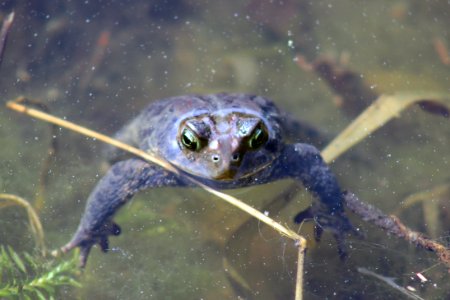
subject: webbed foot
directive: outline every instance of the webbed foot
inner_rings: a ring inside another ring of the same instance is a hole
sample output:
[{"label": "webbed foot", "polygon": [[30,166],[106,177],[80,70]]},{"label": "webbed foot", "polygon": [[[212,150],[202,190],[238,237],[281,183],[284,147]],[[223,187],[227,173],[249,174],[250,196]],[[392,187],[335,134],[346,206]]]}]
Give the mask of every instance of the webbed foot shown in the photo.
[{"label": "webbed foot", "polygon": [[301,223],[305,221],[314,220],[315,224],[314,229],[314,236],[316,241],[319,242],[324,231],[330,231],[337,243],[338,253],[341,259],[345,259],[347,256],[347,250],[345,238],[347,234],[351,234],[359,238],[363,238],[363,234],[358,229],[353,226],[347,217],[343,212],[335,212],[331,213],[324,211],[320,204],[313,204],[311,207],[299,213],[294,218],[295,223]]},{"label": "webbed foot", "polygon": [[90,231],[80,226],[70,242],[69,242],[61,248],[62,253],[66,253],[77,247],[81,248],[80,249],[80,256],[79,265],[81,268],[85,267],[91,248],[96,244],[98,244],[103,252],[107,252],[109,249],[109,244],[108,237],[111,235],[116,236],[120,234],[121,230],[120,226],[113,222],[108,222],[102,226],[99,230],[94,231]]}]

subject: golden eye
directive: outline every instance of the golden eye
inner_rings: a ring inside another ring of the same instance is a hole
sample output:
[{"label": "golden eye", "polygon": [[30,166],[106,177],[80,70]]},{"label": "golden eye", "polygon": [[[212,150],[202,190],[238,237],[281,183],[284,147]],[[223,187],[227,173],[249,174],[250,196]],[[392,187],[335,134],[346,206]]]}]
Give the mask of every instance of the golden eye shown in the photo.
[{"label": "golden eye", "polygon": [[259,126],[257,126],[252,135],[248,141],[248,145],[250,149],[254,150],[260,147],[267,142],[268,138],[268,134],[264,127],[263,128],[260,124]]},{"label": "golden eye", "polygon": [[199,151],[201,148],[202,143],[201,142],[200,138],[190,129],[189,128],[185,128],[182,132],[181,137],[181,143],[188,149],[192,151]]}]

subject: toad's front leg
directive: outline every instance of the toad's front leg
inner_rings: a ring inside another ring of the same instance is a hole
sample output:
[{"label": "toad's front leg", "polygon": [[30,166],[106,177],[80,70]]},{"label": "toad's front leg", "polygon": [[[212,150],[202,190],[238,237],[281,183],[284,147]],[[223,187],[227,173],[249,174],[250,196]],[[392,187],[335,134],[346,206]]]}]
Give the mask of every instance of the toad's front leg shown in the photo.
[{"label": "toad's front leg", "polygon": [[344,243],[344,234],[348,232],[361,236],[359,232],[352,225],[345,214],[343,203],[343,195],[336,178],[322,158],[318,149],[310,145],[298,143],[293,145],[286,146],[281,157],[279,162],[281,165],[276,168],[277,177],[290,177],[300,180],[304,185],[319,201],[314,201],[309,209],[300,213],[295,216],[295,221],[299,223],[308,218],[312,218],[316,222],[315,231],[316,239],[320,239],[322,233],[324,229],[330,231],[334,236],[338,243],[338,249],[341,256],[345,256]]},{"label": "toad's front leg", "polygon": [[89,196],[84,213],[77,230],[71,241],[61,248],[62,252],[67,252],[76,247],[80,247],[80,265],[85,266],[90,251],[93,245],[98,244],[105,253],[108,249],[108,235],[118,235],[120,232],[120,227],[111,220],[118,209],[131,199],[134,194],[141,190],[154,187],[171,186],[181,186],[185,184],[175,175],[155,165],[153,165],[139,159],[133,158],[128,160],[119,162],[113,165],[107,173],[101,180]]}]

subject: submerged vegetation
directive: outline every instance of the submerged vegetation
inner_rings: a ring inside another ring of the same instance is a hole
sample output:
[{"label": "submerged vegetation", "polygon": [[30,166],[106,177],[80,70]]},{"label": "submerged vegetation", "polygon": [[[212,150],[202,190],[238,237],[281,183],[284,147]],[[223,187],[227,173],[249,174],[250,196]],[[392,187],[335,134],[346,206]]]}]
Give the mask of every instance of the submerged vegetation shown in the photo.
[{"label": "submerged vegetation", "polygon": [[78,275],[79,271],[76,265],[77,260],[75,255],[64,260],[47,259],[39,255],[32,255],[25,252],[20,254],[10,247],[3,245],[0,249],[0,297],[4,298],[21,299],[58,299],[58,290],[65,286],[80,286],[79,282],[75,279]]},{"label": "submerged vegetation", "polygon": [[0,298],[25,299],[55,299],[59,289],[65,286],[80,286],[77,280],[79,273],[76,261],[76,255],[72,255],[72,258],[66,258],[63,260],[52,257],[46,257],[46,253],[44,237],[44,233],[41,222],[34,208],[30,205],[28,201],[15,195],[7,194],[0,194],[0,208],[12,206],[18,206],[24,208],[27,213],[30,229],[36,244],[34,254],[30,254],[26,252],[18,253],[10,246],[2,245],[0,248]]}]

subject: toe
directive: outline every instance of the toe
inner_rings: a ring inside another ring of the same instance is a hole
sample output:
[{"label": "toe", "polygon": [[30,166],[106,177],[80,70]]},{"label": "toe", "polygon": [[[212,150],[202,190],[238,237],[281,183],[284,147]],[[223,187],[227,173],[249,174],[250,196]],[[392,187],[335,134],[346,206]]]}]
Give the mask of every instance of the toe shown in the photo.
[{"label": "toe", "polygon": [[323,227],[319,225],[315,225],[314,228],[314,237],[316,241],[316,242],[320,242],[322,236],[324,231]]},{"label": "toe", "polygon": [[100,238],[99,243],[100,247],[102,251],[102,252],[106,253],[109,249],[109,242],[107,236],[104,236]]},{"label": "toe", "polygon": [[80,246],[80,250],[79,265],[80,268],[84,268],[86,264],[88,257],[92,247],[92,245],[86,245],[84,246]]}]

